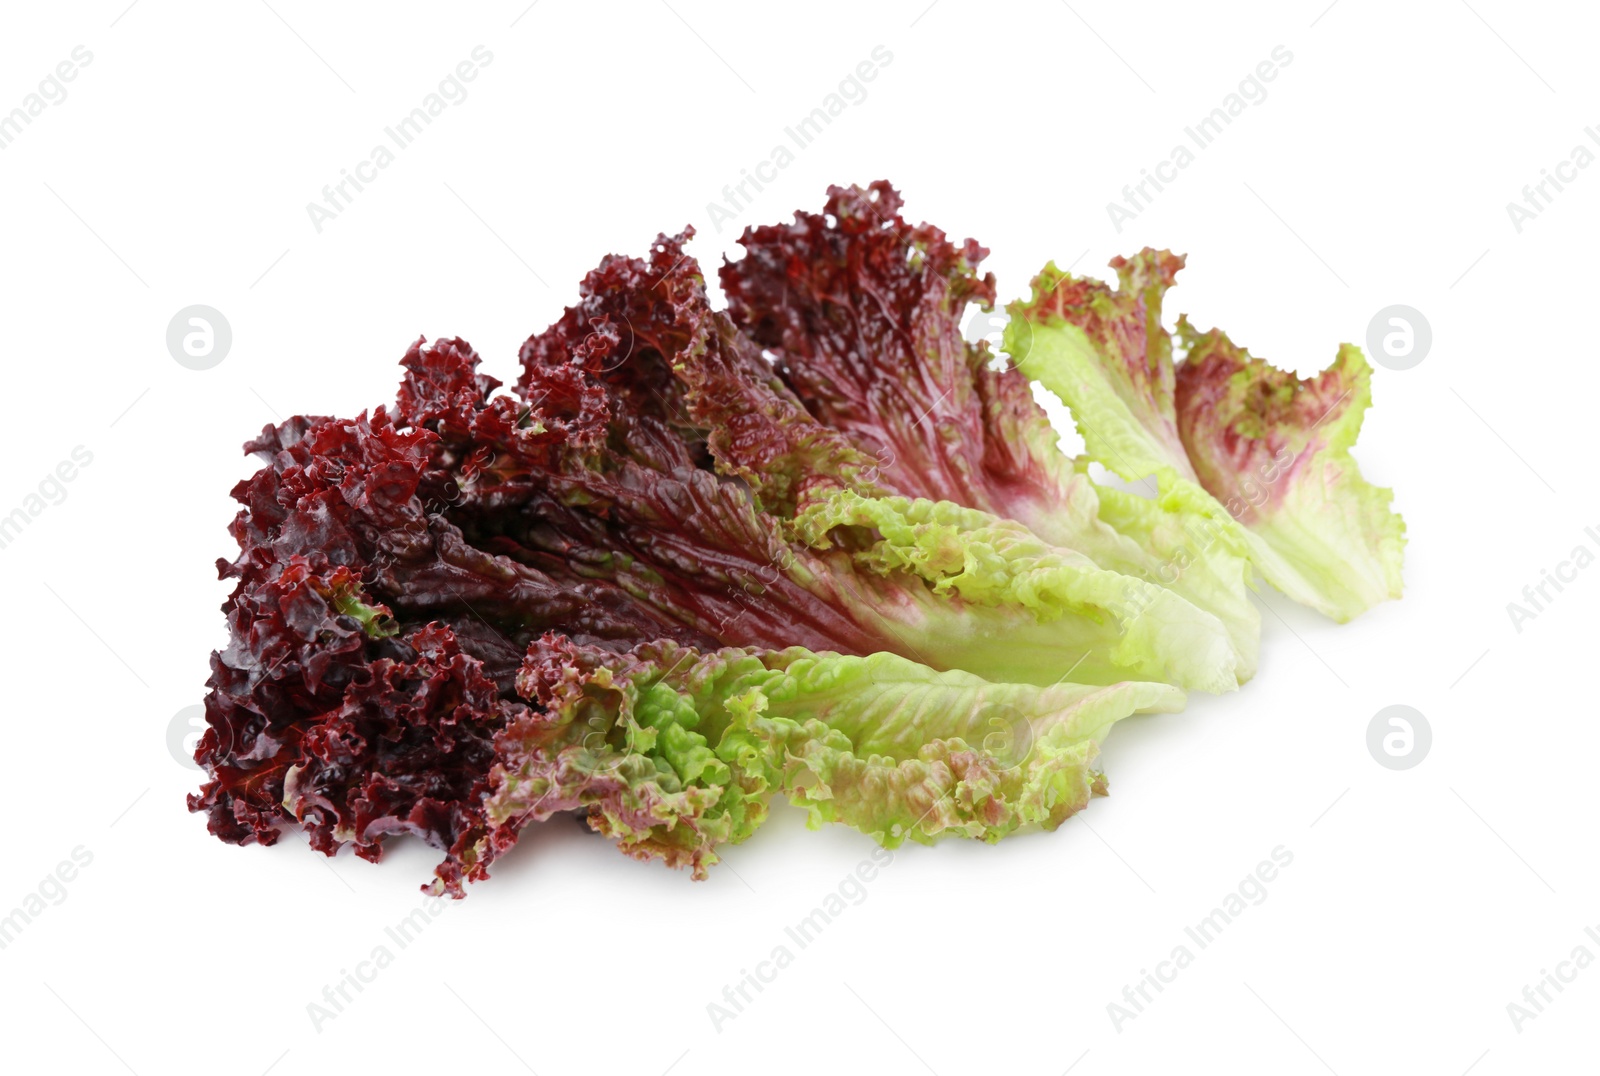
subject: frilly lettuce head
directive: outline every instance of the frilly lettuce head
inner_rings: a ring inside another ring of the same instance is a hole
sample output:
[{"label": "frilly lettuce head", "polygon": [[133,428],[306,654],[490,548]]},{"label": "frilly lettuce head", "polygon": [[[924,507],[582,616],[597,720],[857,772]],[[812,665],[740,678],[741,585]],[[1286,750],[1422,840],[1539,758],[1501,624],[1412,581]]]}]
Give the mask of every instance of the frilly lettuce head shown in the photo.
[{"label": "frilly lettuce head", "polygon": [[[900,194],[883,182],[830,190],[822,211],[744,233],[744,255],[720,268],[727,309],[714,309],[685,233],[660,236],[644,258],[608,256],[580,283],[574,305],[520,348],[521,374],[505,392],[464,339],[419,340],[405,353],[395,401],[348,418],[296,415],[248,443],[264,466],[235,487],[237,557],[218,566],[236,586],[225,605],[229,642],[211,656],[206,732],[195,753],[207,780],[189,804],[224,842],[270,844],[293,825],[320,851],[378,859],[388,839],[409,833],[444,853],[433,887],[459,897],[534,822],[575,810],[628,853],[705,873],[723,847],[751,836],[776,796],[890,846],[954,835],[992,841],[1024,828],[1053,828],[1106,790],[1098,747],[1123,716],[1180,709],[1187,691],[1231,692],[1257,671],[1260,621],[1250,588],[1257,572],[1293,598],[1343,621],[1399,591],[1403,523],[1350,457],[1370,398],[1371,369],[1349,345],[1323,374],[1301,381],[1179,318],[1175,335],[1162,324],[1162,300],[1183,260],[1163,251],[1117,260],[1118,288],[1047,268],[1009,313],[1004,360],[966,328],[997,294],[981,245],[902,218]],[[1033,393],[1035,380],[1068,404],[1088,451],[1068,459]],[[1149,491],[1094,482],[1092,462]]]}]

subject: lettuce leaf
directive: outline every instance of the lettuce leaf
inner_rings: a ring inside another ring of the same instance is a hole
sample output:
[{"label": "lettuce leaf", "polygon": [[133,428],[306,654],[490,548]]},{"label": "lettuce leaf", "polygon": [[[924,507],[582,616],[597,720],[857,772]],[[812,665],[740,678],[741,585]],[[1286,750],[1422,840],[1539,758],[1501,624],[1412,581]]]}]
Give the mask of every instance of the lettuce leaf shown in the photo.
[{"label": "lettuce leaf", "polygon": [[1048,266],[1035,278],[1031,297],[1011,304],[1004,346],[1018,366],[1068,404],[1092,459],[1130,482],[1155,477],[1163,499],[1183,504],[1241,549],[1266,579],[1294,599],[1343,622],[1400,592],[1404,523],[1389,507],[1391,492],[1367,484],[1350,454],[1370,399],[1370,368],[1357,348],[1344,344],[1334,364],[1314,378],[1300,380],[1237,348],[1221,332],[1198,333],[1183,319],[1178,329],[1188,357],[1177,363],[1171,335],[1161,323],[1163,299],[1185,259],[1148,248],[1132,258],[1112,260],[1120,282],[1116,289]]},{"label": "lettuce leaf", "polygon": [[[1049,546],[1020,524],[947,502],[865,497],[847,491],[804,512],[796,522],[801,534],[862,530],[868,535],[853,554],[858,568],[894,578],[905,572],[931,585],[934,600],[920,623],[907,624],[899,636],[913,656],[942,668],[963,668],[1002,680],[1049,684],[1069,675],[1084,683],[1105,684],[1132,677],[1221,694],[1239,686],[1237,657],[1227,627],[1218,618],[1157,583],[1103,569],[1080,553]],[[1070,665],[1060,664],[1063,653],[1071,655]]]},{"label": "lettuce leaf", "polygon": [[1346,621],[1377,602],[1400,596],[1405,524],[1391,508],[1392,492],[1366,482],[1350,454],[1371,401],[1371,369],[1358,347],[1342,344],[1334,363],[1315,377],[1299,380],[1238,348],[1218,329],[1202,334],[1181,318],[1177,329],[1189,353],[1178,374],[1177,413],[1181,436],[1199,480],[1244,525],[1253,558],[1268,579],[1294,599]]},{"label": "lettuce leaf", "polygon": [[[1242,541],[1197,521],[1181,497],[1133,503],[1115,490],[1101,491],[1057,446],[1058,436],[1032,393],[1028,373],[997,360],[985,342],[970,344],[962,336],[968,309],[989,309],[994,299],[993,274],[978,275],[987,250],[971,239],[957,245],[931,224],[910,225],[899,215],[903,200],[888,183],[830,188],[822,213],[796,213],[792,223],[748,229],[740,241],[747,254],[720,269],[732,319],[770,354],[778,375],[810,414],[871,454],[879,487],[906,498],[945,501],[1017,521],[1050,544],[1088,558],[1099,567],[1169,591],[1218,619],[1233,644],[1232,673],[1240,683],[1254,674],[1259,642],[1259,613],[1247,596],[1250,571]],[[1123,610],[1149,608],[1154,616],[1171,610],[1146,588],[1129,587]],[[1172,445],[1180,442],[1170,414],[1163,426]],[[1125,665],[1126,675],[1152,675]],[[1216,689],[1191,679],[1192,688]]]},{"label": "lettuce leaf", "polygon": [[958,246],[932,225],[910,225],[899,215],[901,196],[881,180],[866,187],[830,187],[822,213],[795,213],[793,223],[747,229],[740,241],[747,255],[719,270],[732,321],[769,354],[782,380],[811,414],[872,456],[884,489],[904,496],[950,501],[1033,525],[1049,516],[1074,484],[1070,463],[1056,447],[1057,435],[1032,397],[1027,377],[996,365],[986,343],[968,344],[961,323],[970,303],[989,309],[995,297],[994,275],[977,273],[988,251],[971,239]]},{"label": "lettuce leaf", "polygon": [[1030,823],[1052,829],[1107,789],[1098,767],[1098,746],[1112,724],[1131,713],[1173,712],[1184,700],[1176,688],[1153,683],[1024,685],[992,683],[962,672],[940,672],[890,653],[850,656],[791,648],[780,651],[727,648],[708,652],[653,642],[621,654],[548,635],[531,649],[517,684],[534,706],[496,737],[498,762],[486,811],[493,830],[443,873],[451,878],[480,878],[524,826],[564,810],[585,809],[591,825],[631,855],[691,868],[698,878],[717,860],[717,847],[747,839],[767,816],[766,798],[774,791],[807,809],[813,828],[828,820],[852,825],[888,846],[955,835],[994,841]]}]

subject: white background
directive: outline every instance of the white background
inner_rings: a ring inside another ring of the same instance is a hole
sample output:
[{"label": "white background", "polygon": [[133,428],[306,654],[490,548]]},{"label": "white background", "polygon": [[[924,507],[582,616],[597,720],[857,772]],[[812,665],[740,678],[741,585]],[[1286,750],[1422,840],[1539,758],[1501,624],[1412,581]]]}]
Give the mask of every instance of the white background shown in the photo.
[{"label": "white background", "polygon": [[[443,14],[429,4],[7,3],[0,31],[0,112],[14,107],[79,44],[94,60],[0,155],[6,420],[0,516],[17,507],[80,444],[94,459],[0,556],[6,684],[0,913],[21,902],[80,844],[94,860],[0,955],[4,1066],[13,1071],[282,1074],[346,1071],[729,1072],[1148,1073],[1176,1071],[1492,1074],[1589,1071],[1600,970],[1587,969],[1519,1032],[1506,1007],[1600,926],[1600,874],[1595,861],[1593,649],[1600,568],[1587,569],[1519,633],[1505,608],[1600,526],[1592,480],[1596,376],[1591,311],[1600,168],[1590,168],[1519,234],[1504,207],[1582,142],[1596,111],[1595,21],[1570,4],[1475,2],[1182,4],[897,2],[787,4],[495,2]],[[542,826],[319,1031],[305,1009],[417,905],[436,854],[399,844],[381,866],[311,854],[294,834],[272,849],[224,847],[183,806],[199,775],[168,752],[172,715],[202,698],[208,652],[225,638],[214,558],[231,555],[229,486],[255,468],[236,448],[265,423],[298,412],[348,414],[392,399],[399,355],[418,334],[465,336],[509,380],[520,341],[554,320],[596,261],[693,222],[708,272],[744,226],[820,207],[826,185],[887,177],[906,193],[909,216],[985,242],[1007,299],[1050,257],[1087,273],[1150,242],[1191,256],[1168,308],[1309,374],[1393,302],[1415,306],[1432,323],[1433,349],[1413,370],[1379,369],[1358,455],[1369,479],[1393,488],[1409,527],[1405,598],[1338,627],[1267,592],[1260,674],[1238,694],[1118,726],[1104,750],[1113,793],[1053,834],[907,850],[737,1018],[716,1028],[706,1009],[873,849],[851,829],[810,833],[787,806],[705,882],[626,858],[567,818]],[[319,235],[305,210],[479,44],[494,58],[454,106]],[[1280,44],[1294,58],[1248,111],[1119,235],[1105,209]],[[855,104],[719,234],[706,210],[879,44],[894,58]],[[1280,844],[1294,863],[1135,1019],[1116,1026],[1106,1010]],[[166,351],[167,321],[195,302],[224,312],[234,344],[214,370],[185,370]],[[1424,712],[1435,739],[1421,765],[1395,773],[1368,755],[1367,722],[1396,702]]]}]

